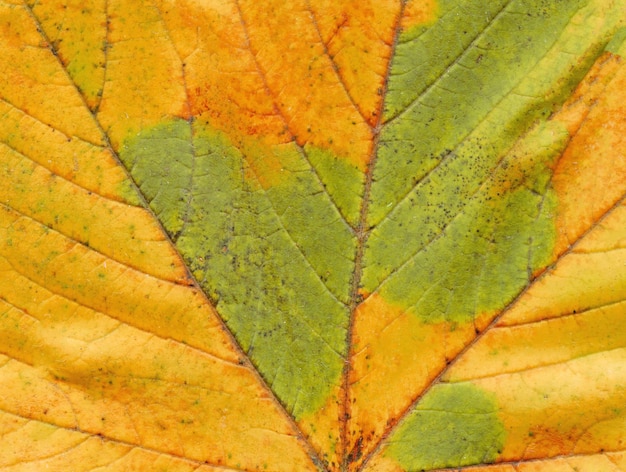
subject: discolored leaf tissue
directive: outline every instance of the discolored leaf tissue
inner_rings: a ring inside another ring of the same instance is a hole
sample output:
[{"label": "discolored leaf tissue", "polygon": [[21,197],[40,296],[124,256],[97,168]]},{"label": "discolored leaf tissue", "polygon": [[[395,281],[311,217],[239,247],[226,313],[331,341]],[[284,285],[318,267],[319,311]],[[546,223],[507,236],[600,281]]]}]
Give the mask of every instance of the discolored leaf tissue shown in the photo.
[{"label": "discolored leaf tissue", "polygon": [[402,472],[445,469],[498,472],[626,470],[626,2],[622,0],[300,0],[259,2],[251,0],[5,0],[0,11],[0,470],[111,471],[253,471]]}]

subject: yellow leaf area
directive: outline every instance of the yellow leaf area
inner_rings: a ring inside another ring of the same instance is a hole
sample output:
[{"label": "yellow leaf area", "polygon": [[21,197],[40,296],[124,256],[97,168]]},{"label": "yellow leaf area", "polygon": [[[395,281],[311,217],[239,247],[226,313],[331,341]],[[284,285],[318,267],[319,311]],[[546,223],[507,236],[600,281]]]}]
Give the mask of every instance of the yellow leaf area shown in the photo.
[{"label": "yellow leaf area", "polygon": [[[469,472],[573,472],[622,472],[626,466],[626,453],[620,452],[615,453],[592,454],[586,455],[573,455],[551,459],[539,460],[532,460],[507,464],[502,464],[487,466],[463,468],[463,470]],[[397,472],[402,471],[390,462],[380,463],[377,472]],[[451,469],[440,469],[441,471],[446,470],[450,471]]]},{"label": "yellow leaf area", "polygon": [[[551,187],[555,191],[557,242],[547,268],[531,275],[529,287],[503,311],[480,313],[469,322],[427,321],[380,293],[362,293],[363,303],[354,301],[345,385],[334,385],[325,406],[294,421],[242,351],[192,276],[143,195],[117,157],[125,140],[174,117],[209,124],[238,149],[263,189],[281,183],[284,149],[291,146],[303,154],[311,146],[330,152],[365,175],[375,155],[389,63],[399,29],[434,22],[437,7],[434,2],[369,1],[203,2],[192,0],[5,3],[0,6],[0,61],[5,79],[0,84],[0,347],[0,468],[8,470],[319,470],[322,456],[344,470],[405,471],[388,453],[395,431],[434,388],[469,384],[493,396],[506,435],[495,465],[466,469],[475,471],[616,470],[626,467],[626,392],[626,332],[622,329],[626,299],[626,69],[620,56],[606,52],[571,97],[547,122],[569,134],[568,145],[552,168]],[[515,156],[524,146],[517,142],[505,157]]]},{"label": "yellow leaf area", "polygon": [[[626,332],[623,328],[626,305],[626,133],[626,68],[621,57],[606,52],[596,63],[576,92],[549,121],[565,125],[572,138],[554,168],[552,182],[559,199],[556,218],[559,237],[549,268],[538,276],[525,292],[502,313],[486,313],[465,325],[452,322],[424,323],[408,309],[388,303],[376,292],[356,309],[351,380],[351,431],[353,450],[370,439],[384,435],[435,384],[473,384],[495,396],[507,437],[497,461],[527,463],[467,470],[495,471],[574,470],[622,470],[623,454],[592,455],[601,451],[620,451],[626,449],[626,390]],[[383,442],[382,451],[366,464],[367,471],[398,471],[406,470],[384,455],[389,443]],[[569,457],[548,462],[538,459],[556,456]],[[362,431],[370,435],[361,439]],[[372,452],[364,448],[362,455]]]}]

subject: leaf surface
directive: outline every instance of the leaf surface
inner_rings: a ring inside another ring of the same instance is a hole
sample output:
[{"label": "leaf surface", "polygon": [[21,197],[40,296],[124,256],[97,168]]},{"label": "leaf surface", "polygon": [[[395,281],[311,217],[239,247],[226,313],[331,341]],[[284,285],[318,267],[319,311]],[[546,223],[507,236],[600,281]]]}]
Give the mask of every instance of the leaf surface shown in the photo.
[{"label": "leaf surface", "polygon": [[626,128],[625,5],[623,1],[494,1],[276,2],[112,1],[102,2],[10,2],[0,5],[0,54],[6,79],[0,85],[0,217],[0,467],[7,470],[82,467],[86,470],[257,470],[410,471],[460,468],[470,470],[620,470],[626,448],[624,303],[626,299]]}]

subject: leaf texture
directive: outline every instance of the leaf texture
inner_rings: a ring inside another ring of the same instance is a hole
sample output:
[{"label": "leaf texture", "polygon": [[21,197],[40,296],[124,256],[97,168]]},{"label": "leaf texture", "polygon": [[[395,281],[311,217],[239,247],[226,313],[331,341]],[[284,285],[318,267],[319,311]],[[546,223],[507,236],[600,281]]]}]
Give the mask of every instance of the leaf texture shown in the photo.
[{"label": "leaf texture", "polygon": [[467,471],[622,470],[626,465],[626,330],[626,156],[626,6],[622,0],[373,1],[203,2],[184,0],[78,2],[44,0],[0,3],[0,142],[0,469],[5,470],[172,470]]}]

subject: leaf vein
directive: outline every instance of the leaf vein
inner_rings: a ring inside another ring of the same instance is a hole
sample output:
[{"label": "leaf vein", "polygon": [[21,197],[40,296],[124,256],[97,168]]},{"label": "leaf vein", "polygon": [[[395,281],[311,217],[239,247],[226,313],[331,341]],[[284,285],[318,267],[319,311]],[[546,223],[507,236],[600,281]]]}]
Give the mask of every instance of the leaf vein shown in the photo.
[{"label": "leaf vein", "polygon": [[299,153],[308,165],[325,195],[345,226],[353,233],[355,230],[331,197],[316,168],[313,166],[307,153],[303,146],[298,143],[295,135],[290,126],[290,121],[283,111],[278,105],[274,95],[269,87],[265,73],[260,64],[257,55],[252,48],[247,25],[238,0],[233,0],[235,4],[240,20],[247,47],[247,52],[251,53],[256,69],[256,71],[262,81],[265,92],[272,100],[275,115],[281,119],[293,143],[296,147]]},{"label": "leaf vein", "polygon": [[109,255],[65,232],[60,229],[47,224],[30,215],[24,213],[12,207],[0,202],[0,208],[4,208],[21,216],[26,219],[34,222],[68,239],[76,245],[98,254],[109,260],[134,271],[140,272],[147,277],[169,283],[185,287],[189,286],[182,282],[164,278],[151,274],[146,273],[128,263],[115,258]]},{"label": "leaf vein", "polygon": [[372,127],[369,121],[366,117],[361,108],[356,102],[348,87],[334,58],[329,52],[327,43],[323,39],[316,17],[310,3],[310,0],[306,0],[306,6],[313,26],[319,39],[319,41],[323,48],[325,56],[328,58],[334,73],[338,81],[352,105],[357,111],[365,123],[372,129]]},{"label": "leaf vein", "polygon": [[190,349],[219,362],[231,365],[238,365],[237,363],[217,356],[202,349],[183,342],[174,338],[159,335],[147,330],[140,326],[119,318],[109,313],[101,311],[97,307],[91,306],[80,301],[67,296],[61,292],[42,285],[28,274],[16,267],[11,261],[7,260],[7,262],[15,272],[42,289],[55,295],[101,314],[133,328],[145,333],[156,336],[160,339],[173,342],[183,347]]},{"label": "leaf vein", "polygon": [[419,103],[429,92],[435,88],[440,81],[446,77],[449,71],[462,60],[465,56],[487,32],[487,31],[493,27],[504,13],[507,8],[512,4],[514,0],[508,0],[502,7],[493,17],[489,22],[474,38],[465,49],[464,49],[455,57],[451,61],[443,72],[418,95],[412,102],[407,105],[405,109],[395,115],[390,117],[385,121],[384,126],[385,126],[402,117]]},{"label": "leaf vein", "polygon": [[[0,407],[0,411],[12,416],[30,421],[35,421],[52,426],[61,430],[80,433],[89,437],[98,437],[105,441],[140,450],[150,453],[162,456],[170,457],[176,460],[200,466],[207,466],[216,467],[225,470],[229,470],[241,472],[246,472],[241,469],[226,468],[217,464],[213,465],[205,461],[190,459],[173,453],[162,451],[143,445],[137,444],[96,433],[84,430],[77,426],[73,427],[64,426],[56,423],[49,419],[33,419],[15,412],[10,411],[3,407]],[[60,388],[56,383],[55,387]]]}]

